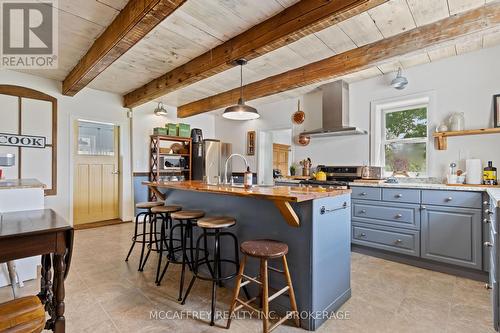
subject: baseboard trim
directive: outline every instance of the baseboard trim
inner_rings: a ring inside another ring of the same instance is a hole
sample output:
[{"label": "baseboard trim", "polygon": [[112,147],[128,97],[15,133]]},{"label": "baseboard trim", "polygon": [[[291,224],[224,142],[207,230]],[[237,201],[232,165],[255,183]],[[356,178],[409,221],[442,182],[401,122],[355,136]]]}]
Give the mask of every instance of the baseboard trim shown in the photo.
[{"label": "baseboard trim", "polygon": [[82,230],[95,228],[108,226],[117,225],[125,223],[129,223],[133,221],[123,221],[120,219],[111,219],[113,220],[108,220],[95,222],[82,224],[74,225],[74,229],[77,230]]}]

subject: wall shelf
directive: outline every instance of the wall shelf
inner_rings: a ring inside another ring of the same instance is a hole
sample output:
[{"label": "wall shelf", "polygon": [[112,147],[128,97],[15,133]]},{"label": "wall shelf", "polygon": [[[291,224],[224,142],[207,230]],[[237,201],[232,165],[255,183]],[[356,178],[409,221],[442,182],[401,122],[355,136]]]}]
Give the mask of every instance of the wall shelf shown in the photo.
[{"label": "wall shelf", "polygon": [[487,134],[500,134],[500,128],[485,128],[483,129],[477,129],[458,131],[436,132],[432,134],[435,139],[435,143],[438,150],[447,150],[447,137],[460,136],[474,135]]}]

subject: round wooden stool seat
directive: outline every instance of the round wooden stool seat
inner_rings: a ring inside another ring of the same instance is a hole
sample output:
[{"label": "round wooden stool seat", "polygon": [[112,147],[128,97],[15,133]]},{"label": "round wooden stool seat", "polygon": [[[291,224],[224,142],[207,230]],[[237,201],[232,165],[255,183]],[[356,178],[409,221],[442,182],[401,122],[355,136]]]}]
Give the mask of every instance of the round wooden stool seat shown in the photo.
[{"label": "round wooden stool seat", "polygon": [[240,248],[243,253],[249,256],[261,258],[278,258],[283,256],[288,253],[288,245],[282,242],[274,240],[252,240],[250,241],[246,241],[241,244]]},{"label": "round wooden stool seat", "polygon": [[195,219],[202,218],[205,214],[205,212],[200,210],[183,210],[172,213],[171,216],[174,219],[182,220]]},{"label": "round wooden stool seat", "polygon": [[234,218],[226,216],[210,216],[208,217],[204,217],[198,220],[197,223],[199,227],[203,228],[212,229],[225,228],[230,227],[236,224],[236,220]]},{"label": "round wooden stool seat", "polygon": [[155,207],[164,205],[166,203],[163,201],[154,201],[149,202],[140,202],[136,204],[136,208],[143,209],[149,209]]},{"label": "round wooden stool seat", "polygon": [[170,213],[177,212],[183,209],[181,208],[183,207],[176,205],[164,205],[162,206],[156,206],[151,208],[151,212],[154,213]]},{"label": "round wooden stool seat", "polygon": [[45,312],[44,307],[37,296],[28,296],[9,301],[5,303],[0,304],[0,332],[33,332],[37,333],[43,331],[45,324]]}]

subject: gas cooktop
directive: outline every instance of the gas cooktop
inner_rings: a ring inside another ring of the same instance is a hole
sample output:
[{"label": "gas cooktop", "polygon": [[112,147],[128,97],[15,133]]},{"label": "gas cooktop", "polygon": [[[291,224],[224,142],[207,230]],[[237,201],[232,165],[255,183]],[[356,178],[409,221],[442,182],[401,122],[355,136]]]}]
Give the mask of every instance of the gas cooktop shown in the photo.
[{"label": "gas cooktop", "polygon": [[308,180],[304,180],[300,182],[301,185],[320,186],[327,187],[331,187],[341,189],[347,189],[348,187],[348,182],[340,181],[328,181]]}]

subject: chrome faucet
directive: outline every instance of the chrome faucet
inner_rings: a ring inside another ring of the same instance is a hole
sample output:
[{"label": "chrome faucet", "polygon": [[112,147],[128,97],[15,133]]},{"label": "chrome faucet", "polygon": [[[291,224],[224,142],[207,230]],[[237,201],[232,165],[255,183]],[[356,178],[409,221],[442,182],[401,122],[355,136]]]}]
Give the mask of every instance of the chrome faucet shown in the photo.
[{"label": "chrome faucet", "polygon": [[[224,184],[227,184],[225,185],[232,183],[232,180],[230,183],[228,176],[227,171],[228,173],[228,164],[230,160],[234,157],[239,157],[244,160],[245,165],[245,169],[246,171],[249,165],[247,160],[243,155],[235,153],[236,154],[231,154],[226,160],[225,164],[224,179]],[[231,176],[231,180],[233,179]]]}]

